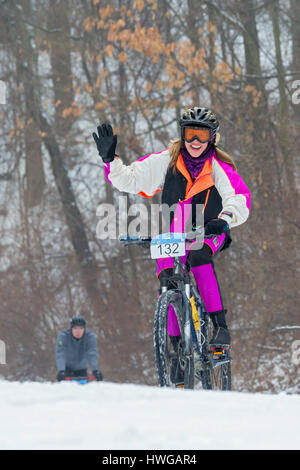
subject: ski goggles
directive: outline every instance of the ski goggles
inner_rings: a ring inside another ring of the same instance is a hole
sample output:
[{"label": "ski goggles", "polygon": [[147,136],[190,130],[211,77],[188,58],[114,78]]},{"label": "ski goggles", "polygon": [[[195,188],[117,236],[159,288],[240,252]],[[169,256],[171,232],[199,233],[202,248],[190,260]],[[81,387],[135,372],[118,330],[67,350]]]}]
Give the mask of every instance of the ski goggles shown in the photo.
[{"label": "ski goggles", "polygon": [[184,140],[189,143],[196,139],[202,143],[205,143],[211,140],[211,130],[208,128],[202,128],[184,127],[183,130],[183,140]]}]

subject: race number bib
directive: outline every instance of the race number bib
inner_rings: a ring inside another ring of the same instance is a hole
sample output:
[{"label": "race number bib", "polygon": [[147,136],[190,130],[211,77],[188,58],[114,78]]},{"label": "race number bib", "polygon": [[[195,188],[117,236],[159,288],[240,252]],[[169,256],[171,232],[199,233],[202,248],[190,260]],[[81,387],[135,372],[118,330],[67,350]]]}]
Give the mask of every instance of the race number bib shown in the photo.
[{"label": "race number bib", "polygon": [[164,233],[166,234],[161,234],[151,239],[151,257],[152,259],[172,257],[183,256],[185,255],[185,233]]}]

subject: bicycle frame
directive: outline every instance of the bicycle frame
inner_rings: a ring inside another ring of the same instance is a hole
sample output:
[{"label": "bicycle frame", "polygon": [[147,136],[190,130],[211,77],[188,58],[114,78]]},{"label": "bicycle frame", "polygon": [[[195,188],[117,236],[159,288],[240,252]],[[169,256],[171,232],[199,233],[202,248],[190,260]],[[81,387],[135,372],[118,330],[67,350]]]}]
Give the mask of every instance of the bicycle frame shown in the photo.
[{"label": "bicycle frame", "polygon": [[[187,267],[182,261],[180,256],[174,258],[174,273],[171,279],[176,279],[179,283],[184,281],[184,289],[186,296],[187,303],[184,309],[184,353],[188,355],[192,341],[194,349],[198,356],[198,358],[201,363],[202,371],[209,364],[211,370],[231,361],[230,352],[229,350],[217,350],[214,352],[208,350],[208,315],[205,310],[204,304],[198,289],[192,282],[189,269]],[[190,299],[193,295],[197,308],[200,325],[200,340],[198,340],[192,317],[190,313]],[[167,285],[162,287],[162,292],[167,292]],[[182,285],[179,291],[183,292]]]},{"label": "bicycle frame", "polygon": [[[184,334],[184,352],[187,356],[189,354],[192,337],[192,330],[191,328],[192,316],[190,312],[191,307],[190,303],[191,283],[190,274],[186,266],[181,260],[180,256],[172,258],[174,259],[174,267],[172,279],[176,280],[179,284],[179,289],[181,292],[185,292],[185,299],[183,296],[184,304],[184,318],[183,320],[184,326],[183,330]],[[166,283],[162,285],[162,293],[167,292],[168,288],[167,285],[169,280],[166,280]]]},{"label": "bicycle frame", "polygon": [[[206,313],[203,301],[197,287],[192,284],[189,268],[182,262],[180,255],[179,257],[174,257],[174,266],[172,279],[178,279],[178,281],[184,282],[184,289],[186,296],[187,303],[185,307],[184,326],[184,337],[185,353],[188,354],[189,348],[192,340],[195,351],[196,351],[203,366],[209,361],[211,369],[231,361],[229,349],[220,351],[218,349],[215,353],[210,354],[207,348],[208,313]],[[196,332],[191,314],[189,314],[191,305],[190,302],[191,295],[193,296],[197,307],[200,323],[200,342],[198,341]],[[162,286],[162,292],[167,291],[167,286]],[[205,344],[206,348],[202,348]],[[180,290],[183,291],[182,287]]]},{"label": "bicycle frame", "polygon": [[[203,341],[198,342],[197,338],[193,337],[195,348],[203,365],[209,361],[211,369],[231,361],[230,351],[222,348],[222,352],[216,348],[216,352],[211,351],[209,352],[207,348],[208,320],[209,314],[206,313],[203,301],[197,288],[192,285],[192,294],[194,298],[196,305],[198,304],[198,310],[200,325],[200,335],[204,337]],[[192,327],[193,330],[193,324]],[[205,346],[205,348],[202,347]]]}]

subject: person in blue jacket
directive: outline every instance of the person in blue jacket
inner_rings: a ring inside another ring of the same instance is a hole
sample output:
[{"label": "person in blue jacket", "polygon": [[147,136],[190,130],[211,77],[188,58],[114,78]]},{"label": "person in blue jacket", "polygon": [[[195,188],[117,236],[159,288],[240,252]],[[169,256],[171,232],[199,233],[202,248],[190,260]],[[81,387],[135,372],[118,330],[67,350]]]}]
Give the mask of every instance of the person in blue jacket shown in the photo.
[{"label": "person in blue jacket", "polygon": [[103,381],[102,372],[98,368],[98,352],[96,335],[90,330],[86,328],[86,319],[82,316],[73,316],[71,319],[69,328],[60,332],[57,339],[55,352],[57,369],[58,371],[57,380],[61,381],[65,379],[65,377],[80,377],[87,376],[87,372],[88,366],[90,366],[94,376],[99,381]]}]

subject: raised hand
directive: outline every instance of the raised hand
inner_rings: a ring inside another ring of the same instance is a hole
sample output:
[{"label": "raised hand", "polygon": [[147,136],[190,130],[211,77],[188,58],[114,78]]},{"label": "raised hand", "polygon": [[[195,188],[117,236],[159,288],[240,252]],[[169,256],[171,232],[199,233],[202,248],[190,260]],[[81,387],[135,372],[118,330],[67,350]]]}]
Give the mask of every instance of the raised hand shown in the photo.
[{"label": "raised hand", "polygon": [[105,123],[97,127],[98,135],[95,132],[92,134],[96,144],[100,156],[105,163],[111,162],[114,160],[116,147],[117,143],[117,135],[114,135],[112,127],[109,123]]}]

